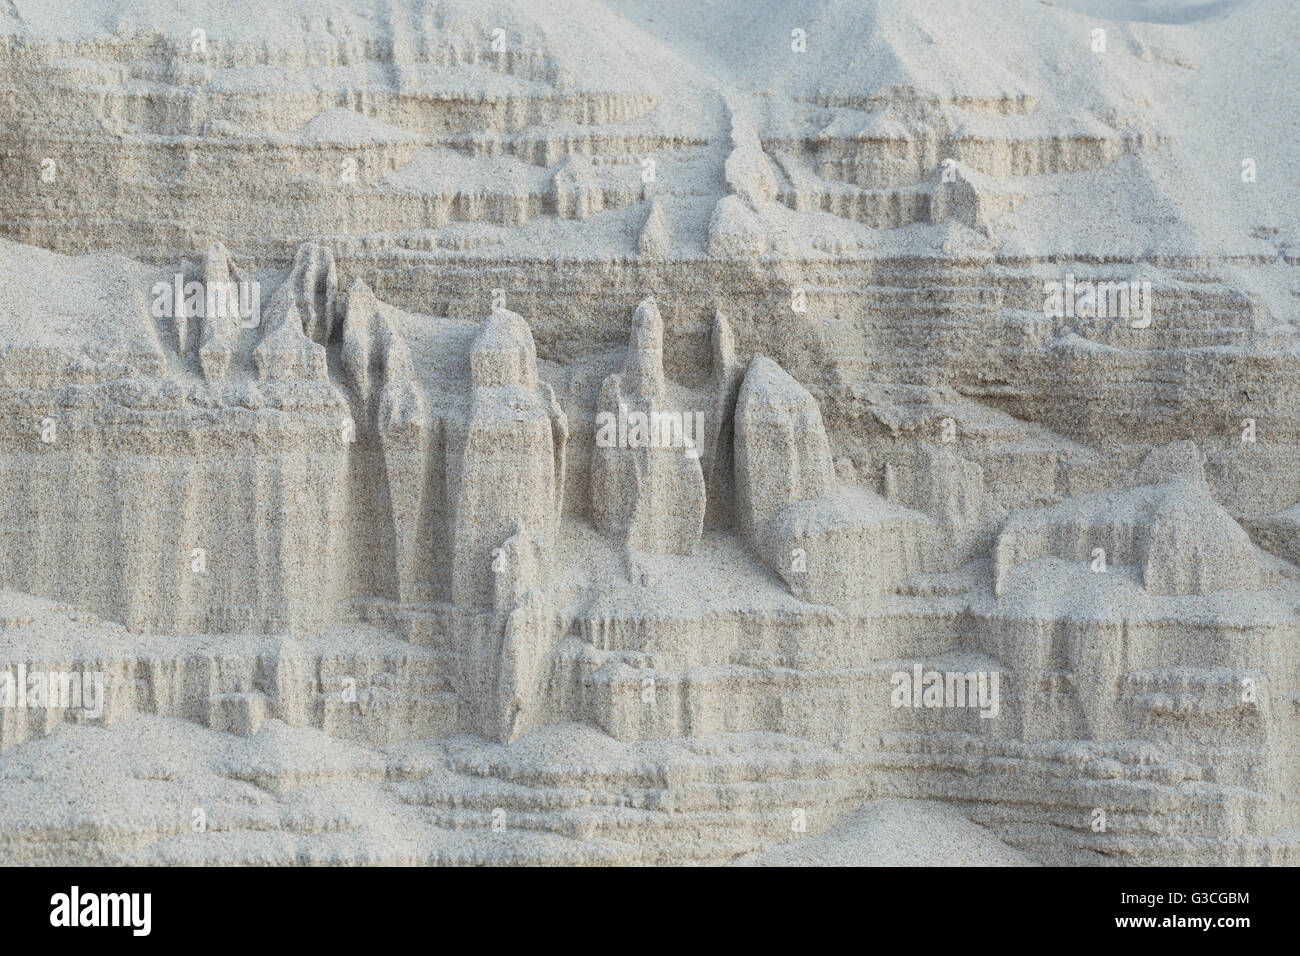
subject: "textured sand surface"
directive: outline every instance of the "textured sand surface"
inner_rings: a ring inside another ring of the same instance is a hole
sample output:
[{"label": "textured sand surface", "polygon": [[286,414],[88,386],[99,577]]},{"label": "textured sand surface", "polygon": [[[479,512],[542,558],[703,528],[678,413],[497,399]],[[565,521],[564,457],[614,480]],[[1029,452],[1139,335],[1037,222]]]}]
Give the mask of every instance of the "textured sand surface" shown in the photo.
[{"label": "textured sand surface", "polygon": [[0,5],[0,863],[997,865],[1300,864],[1300,66],[1300,11],[1288,0],[279,0],[8,0]]},{"label": "textured sand surface", "polygon": [[832,831],[738,861],[740,865],[783,866],[1033,866],[1030,859],[1001,843],[986,830],[943,804],[925,801],[879,800],[867,804]]}]

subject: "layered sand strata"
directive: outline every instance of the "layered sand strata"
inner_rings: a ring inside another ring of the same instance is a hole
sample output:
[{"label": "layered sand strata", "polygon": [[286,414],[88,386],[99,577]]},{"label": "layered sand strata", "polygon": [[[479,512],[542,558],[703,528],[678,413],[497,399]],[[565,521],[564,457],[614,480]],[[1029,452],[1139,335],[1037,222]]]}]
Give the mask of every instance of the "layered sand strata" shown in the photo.
[{"label": "layered sand strata", "polygon": [[0,674],[90,674],[94,704],[13,698],[0,712],[0,852],[8,862],[442,863],[643,862],[1296,863],[1300,712],[1296,297],[1297,163],[1276,118],[1296,114],[1294,66],[1269,52],[1299,38],[1296,16],[1283,3],[1058,5],[895,4],[717,5],[606,3],[295,3],[204,24],[164,0],[94,4],[68,21],[18,0],[0,14],[0,211]]}]

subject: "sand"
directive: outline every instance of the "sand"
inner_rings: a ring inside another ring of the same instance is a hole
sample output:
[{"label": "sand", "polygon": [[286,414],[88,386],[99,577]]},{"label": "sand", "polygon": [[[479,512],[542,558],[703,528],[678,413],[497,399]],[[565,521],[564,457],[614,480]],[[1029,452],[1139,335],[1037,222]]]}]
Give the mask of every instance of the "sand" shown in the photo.
[{"label": "sand", "polygon": [[18,864],[1127,865],[1300,863],[1300,341],[1300,163],[1295,146],[1300,15],[1287,0],[942,1],[288,0],[280,4],[162,0],[11,1],[0,8],[0,863]]}]

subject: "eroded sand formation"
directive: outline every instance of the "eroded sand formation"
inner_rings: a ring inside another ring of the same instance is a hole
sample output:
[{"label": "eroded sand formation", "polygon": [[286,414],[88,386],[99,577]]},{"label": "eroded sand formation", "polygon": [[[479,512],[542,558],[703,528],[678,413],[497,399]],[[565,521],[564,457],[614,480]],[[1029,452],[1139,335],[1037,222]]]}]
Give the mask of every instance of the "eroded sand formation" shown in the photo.
[{"label": "eroded sand formation", "polygon": [[[13,675],[0,717],[0,860],[7,862],[438,863],[613,862],[1300,863],[1300,388],[1296,13],[1288,2],[768,2],[231,0],[196,11],[171,0],[8,1],[0,25],[0,673]],[[103,693],[33,702],[29,675],[100,675]]]}]

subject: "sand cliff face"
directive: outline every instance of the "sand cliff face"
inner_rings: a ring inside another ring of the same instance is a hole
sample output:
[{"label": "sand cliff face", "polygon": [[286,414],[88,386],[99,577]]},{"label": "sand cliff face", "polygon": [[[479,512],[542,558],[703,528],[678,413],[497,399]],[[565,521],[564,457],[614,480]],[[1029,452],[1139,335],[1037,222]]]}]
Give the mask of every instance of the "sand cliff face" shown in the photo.
[{"label": "sand cliff face", "polygon": [[[71,19],[16,0],[0,11],[0,857],[8,862],[596,863],[942,859],[910,844],[882,854],[864,802],[905,796],[879,806],[893,840],[960,834],[975,862],[1300,863],[1300,416],[1298,160],[1277,123],[1300,112],[1293,57],[1260,55],[1246,81],[1232,64],[1300,40],[1300,17],[1283,2],[1083,5],[845,2],[743,4],[295,0],[272,11],[242,3],[199,17],[170,0],[85,1]],[[75,673],[100,689],[71,702],[29,693]],[[97,767],[92,778],[29,767]]]}]

